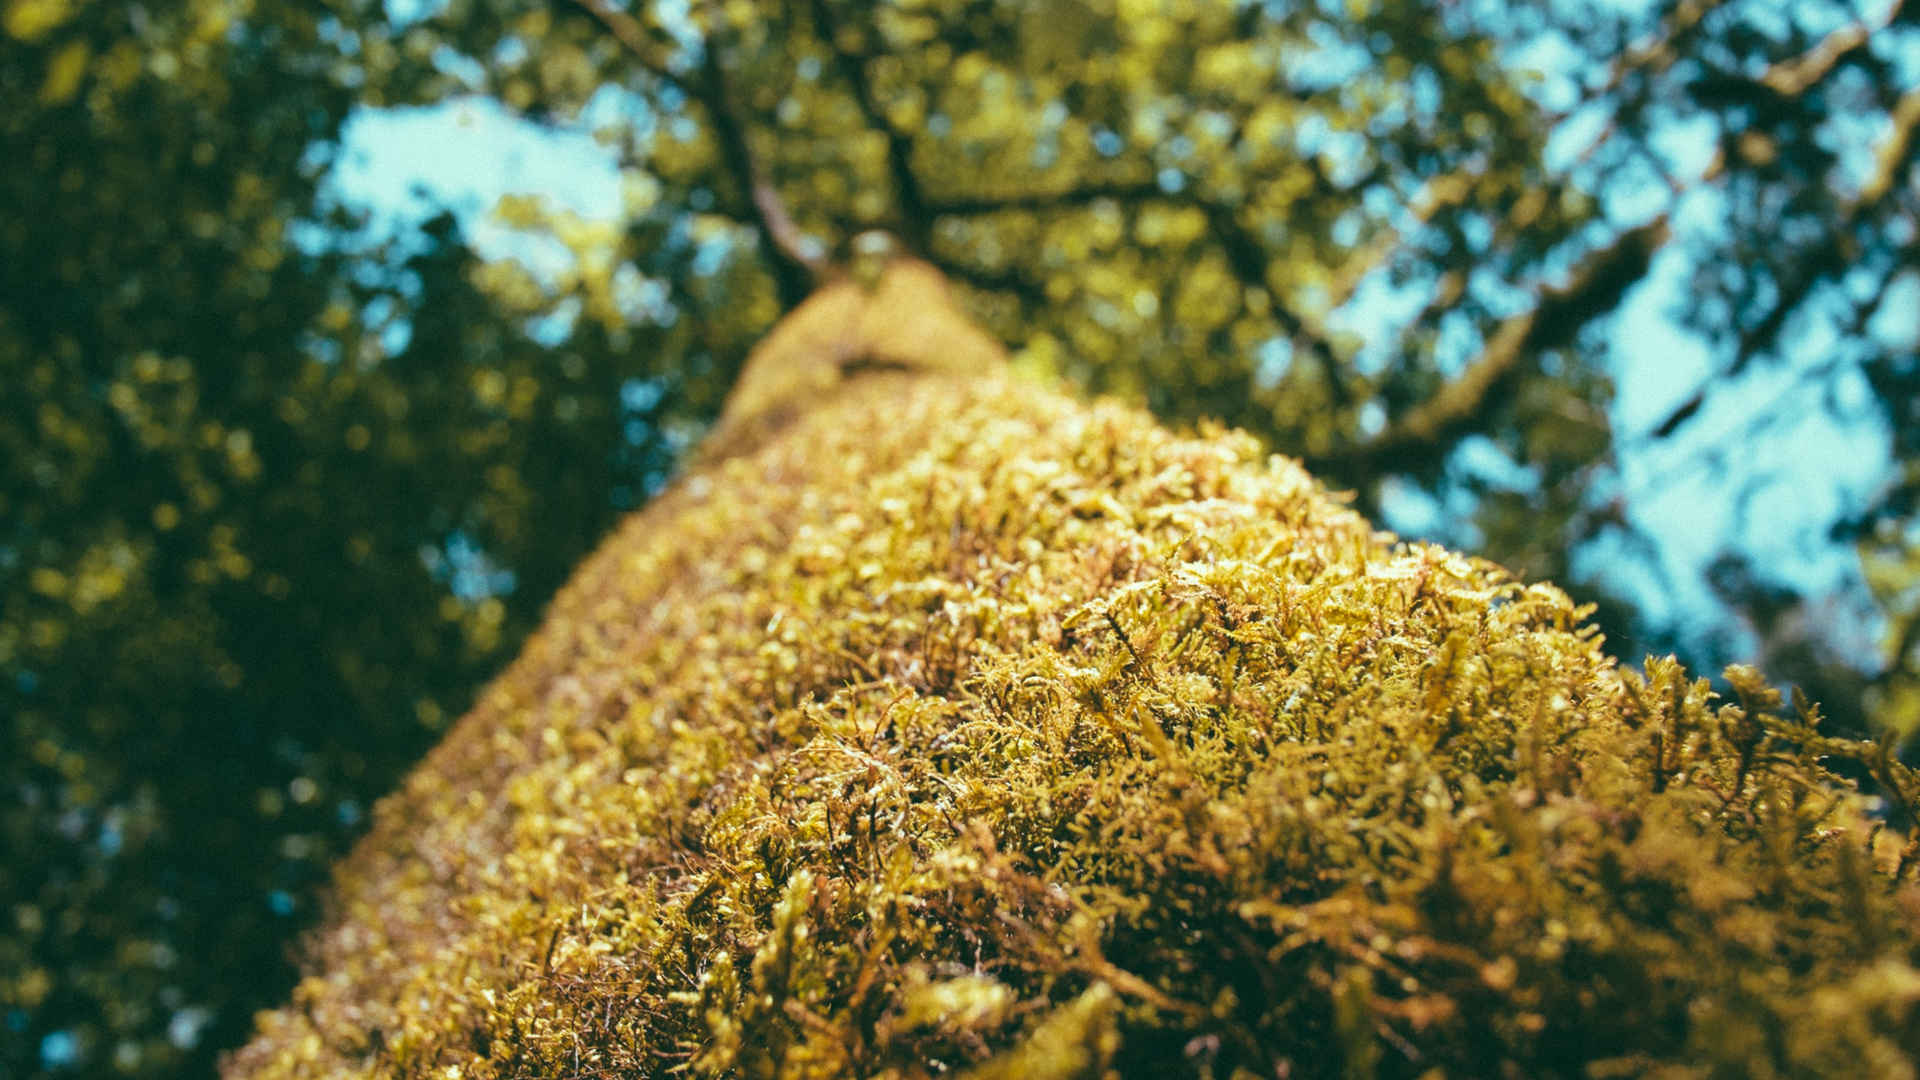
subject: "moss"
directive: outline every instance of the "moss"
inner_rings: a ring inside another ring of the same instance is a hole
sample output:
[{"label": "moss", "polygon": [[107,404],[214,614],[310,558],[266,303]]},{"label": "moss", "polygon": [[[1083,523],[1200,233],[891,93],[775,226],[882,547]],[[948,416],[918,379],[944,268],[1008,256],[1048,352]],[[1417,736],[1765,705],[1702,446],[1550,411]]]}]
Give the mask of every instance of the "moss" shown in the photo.
[{"label": "moss", "polygon": [[[1126,407],[1078,402],[994,369],[992,348],[945,307],[936,281],[909,267],[868,296],[844,285],[811,302],[764,346],[704,463],[607,541],[555,600],[544,629],[376,817],[375,829],[338,871],[332,917],[310,943],[309,976],[227,1067],[228,1076],[836,1076],[1913,1076],[1920,1051],[1920,888],[1914,879],[1916,776],[1876,748],[1822,735],[1812,706],[1789,709],[1751,671],[1731,671],[1739,700],[1723,701],[1668,660],[1620,670],[1563,592],[1434,546],[1396,544],[1244,435],[1175,435]],[[1846,771],[1878,777],[1882,802],[1841,779]]]}]

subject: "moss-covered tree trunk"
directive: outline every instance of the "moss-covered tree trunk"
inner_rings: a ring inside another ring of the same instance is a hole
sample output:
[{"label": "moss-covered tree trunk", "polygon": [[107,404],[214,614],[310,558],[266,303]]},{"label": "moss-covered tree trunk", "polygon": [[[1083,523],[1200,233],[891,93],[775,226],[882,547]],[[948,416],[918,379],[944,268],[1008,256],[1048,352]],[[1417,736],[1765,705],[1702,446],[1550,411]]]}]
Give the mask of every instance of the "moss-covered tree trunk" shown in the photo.
[{"label": "moss-covered tree trunk", "polygon": [[[848,281],[822,288],[764,341],[698,464],[583,564],[517,662],[377,814],[374,830],[339,871],[332,917],[311,942],[310,975],[227,1067],[228,1076],[838,1076],[1912,1075],[1920,1041],[1920,894],[1913,877],[1914,776],[1881,754],[1820,735],[1811,707],[1785,717],[1757,676],[1731,672],[1744,700],[1724,705],[1670,663],[1618,670],[1563,593],[1433,546],[1395,547],[1296,468],[1235,433],[1172,434],[1128,407],[1082,403],[1007,371],[999,349],[953,309],[933,271],[900,261],[870,290]],[[1841,758],[1883,789],[1873,803],[1830,772]]]}]

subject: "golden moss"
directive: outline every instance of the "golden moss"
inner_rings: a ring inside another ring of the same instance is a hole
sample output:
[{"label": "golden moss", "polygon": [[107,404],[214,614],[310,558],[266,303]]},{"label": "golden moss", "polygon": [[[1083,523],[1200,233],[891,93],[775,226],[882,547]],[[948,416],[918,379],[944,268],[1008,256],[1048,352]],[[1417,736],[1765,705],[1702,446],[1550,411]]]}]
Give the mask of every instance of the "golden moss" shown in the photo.
[{"label": "golden moss", "polygon": [[[311,943],[310,975],[227,1066],[228,1076],[1096,1077],[1100,1076],[1913,1075],[1920,1050],[1920,896],[1912,832],[1920,781],[1877,749],[1822,736],[1810,706],[1787,711],[1753,673],[1735,670],[1733,704],[1666,661],[1618,670],[1563,592],[1433,546],[1392,544],[1285,461],[1228,432],[1179,437],[1128,408],[1075,401],[994,370],[994,350],[946,309],[937,282],[910,269],[865,298],[851,285],[826,290],[766,345],[706,460],[582,565],[520,658],[378,814],[374,831],[338,872],[333,918]],[[1845,772],[1877,776],[1885,802],[1856,793]]]}]

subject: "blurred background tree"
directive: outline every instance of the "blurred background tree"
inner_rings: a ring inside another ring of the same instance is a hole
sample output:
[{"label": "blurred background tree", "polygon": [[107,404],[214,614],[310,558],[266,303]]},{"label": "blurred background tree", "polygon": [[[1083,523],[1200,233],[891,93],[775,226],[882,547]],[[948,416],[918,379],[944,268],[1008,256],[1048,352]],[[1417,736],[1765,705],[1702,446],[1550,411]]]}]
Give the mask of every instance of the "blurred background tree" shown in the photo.
[{"label": "blurred background tree", "polygon": [[[326,870],[377,799],[520,644],[554,587],[618,514],[659,488],[717,409],[750,343],[805,291],[802,269],[768,242],[767,187],[827,253],[879,228],[938,262],[1024,365],[1144,402],[1176,424],[1220,417],[1303,459],[1379,519],[1560,581],[1594,602],[1620,656],[1676,648],[1697,667],[1755,658],[1852,727],[1920,725],[1920,340],[1915,131],[1920,127],[1920,22],[1906,3],[1658,2],[1615,6],[1146,0],[789,0],[785,3],[591,0],[0,0],[0,475],[0,1074],[202,1074],[293,977],[288,957]],[[487,257],[457,214],[384,236],[325,190],[352,122],[385,110],[453,102],[599,138],[619,174],[620,212],[595,219],[534,191],[501,200],[491,219],[545,244],[553,260]],[[1743,460],[1806,457],[1800,422],[1823,413],[1892,466],[1865,494],[1797,493],[1822,536],[1858,549],[1850,579],[1877,612],[1763,554],[1780,516]],[[1710,608],[1677,622],[1668,581],[1619,571],[1669,539],[1645,509],[1660,494],[1718,480],[1756,487],[1743,519],[1706,538]],[[1687,351],[1621,353],[1622,305],[1668,296],[1693,332]],[[1650,368],[1672,389],[1651,408],[1623,418],[1613,386]]]}]

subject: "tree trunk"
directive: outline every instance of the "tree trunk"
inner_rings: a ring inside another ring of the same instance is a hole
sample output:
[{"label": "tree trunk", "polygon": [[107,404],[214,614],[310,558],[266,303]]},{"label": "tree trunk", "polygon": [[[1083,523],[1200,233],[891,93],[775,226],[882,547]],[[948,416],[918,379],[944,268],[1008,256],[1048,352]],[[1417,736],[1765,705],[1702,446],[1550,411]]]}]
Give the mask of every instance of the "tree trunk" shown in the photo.
[{"label": "tree trunk", "polygon": [[[309,977],[225,1068],[228,1075],[903,1077],[1561,1075],[1695,1069],[1909,1075],[1920,1048],[1920,889],[1912,882],[1914,776],[1881,754],[1823,736],[1745,671],[1731,672],[1744,700],[1723,706],[1669,661],[1621,672],[1562,592],[1432,546],[1395,546],[1289,462],[1232,433],[1171,434],[1129,407],[1075,401],[1009,370],[1001,349],[953,307],[936,272],[901,260],[872,286],[829,283],[767,336],[694,468],[587,559],[519,658],[378,813],[371,833],[339,870],[331,917],[310,942]],[[1827,768],[1843,757],[1874,773],[1895,809],[1878,816]]]}]

